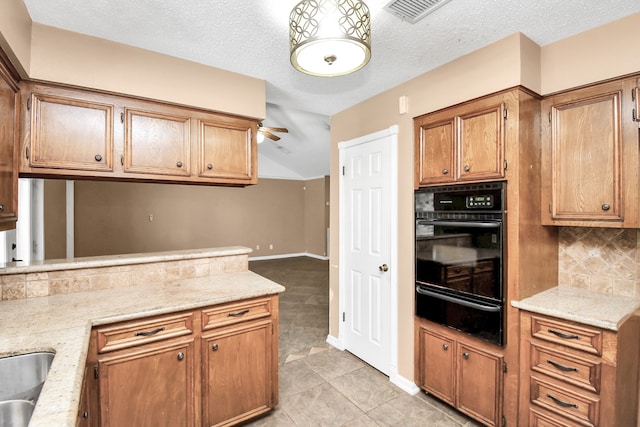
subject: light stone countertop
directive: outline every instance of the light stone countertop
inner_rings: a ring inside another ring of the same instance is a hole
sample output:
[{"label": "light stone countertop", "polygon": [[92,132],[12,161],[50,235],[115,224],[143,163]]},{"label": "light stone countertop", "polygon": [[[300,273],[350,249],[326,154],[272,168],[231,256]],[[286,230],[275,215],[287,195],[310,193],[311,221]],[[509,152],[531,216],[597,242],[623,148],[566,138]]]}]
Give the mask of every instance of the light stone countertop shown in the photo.
[{"label": "light stone countertop", "polygon": [[55,356],[31,420],[29,427],[75,427],[83,375],[92,326],[151,316],[279,293],[285,290],[282,286],[250,271],[245,271],[192,279],[181,279],[161,284],[134,286],[123,288],[0,302],[0,357],[43,350],[55,352]]},{"label": "light stone countertop", "polygon": [[614,331],[617,331],[620,326],[626,319],[634,314],[640,307],[640,298],[600,293],[588,290],[565,286],[558,286],[519,301],[511,301],[512,306],[523,310],[546,315]]},{"label": "light stone countertop", "polygon": [[194,249],[160,252],[129,254],[74,258],[69,258],[39,261],[0,263],[0,274],[13,274],[32,273],[89,268],[94,268],[125,265],[193,259],[212,257],[217,257],[248,254],[253,251],[249,248],[240,246],[199,249]]}]

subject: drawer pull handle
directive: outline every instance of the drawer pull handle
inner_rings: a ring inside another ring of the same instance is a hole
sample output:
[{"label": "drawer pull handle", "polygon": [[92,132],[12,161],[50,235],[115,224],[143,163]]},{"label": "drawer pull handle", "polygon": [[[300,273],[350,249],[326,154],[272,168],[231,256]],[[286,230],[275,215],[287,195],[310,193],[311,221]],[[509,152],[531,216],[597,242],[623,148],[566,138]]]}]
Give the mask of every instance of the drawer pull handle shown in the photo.
[{"label": "drawer pull handle", "polygon": [[248,309],[247,309],[234,313],[230,313],[229,312],[228,317],[240,317],[248,313],[249,313],[250,310]]},{"label": "drawer pull handle", "polygon": [[465,359],[469,359],[469,355],[470,356],[468,352],[464,352],[463,354],[463,358]]},{"label": "drawer pull handle", "polygon": [[553,334],[561,338],[568,339],[578,339],[579,341],[580,337],[578,335],[574,335],[562,333],[551,329],[548,329],[548,332]]},{"label": "drawer pull handle", "polygon": [[551,364],[554,367],[562,371],[571,372],[578,372],[578,369],[574,367],[570,367],[564,366],[555,362],[551,360],[547,360],[547,363]]},{"label": "drawer pull handle", "polygon": [[566,407],[578,408],[578,406],[577,404],[565,402],[557,398],[550,394],[547,394],[546,396],[551,399],[557,404],[561,406]]},{"label": "drawer pull handle", "polygon": [[182,361],[184,358],[184,353],[180,352],[179,352],[177,356],[178,361]]},{"label": "drawer pull handle", "polygon": [[447,351],[449,347],[447,344],[443,344],[442,347],[444,351]]},{"label": "drawer pull handle", "polygon": [[151,336],[156,334],[160,332],[165,330],[165,327],[162,327],[151,331],[141,332],[137,332],[136,331],[135,336]]},{"label": "drawer pull handle", "polygon": [[213,344],[212,346],[212,350],[215,351],[217,351],[219,347],[218,344]]}]

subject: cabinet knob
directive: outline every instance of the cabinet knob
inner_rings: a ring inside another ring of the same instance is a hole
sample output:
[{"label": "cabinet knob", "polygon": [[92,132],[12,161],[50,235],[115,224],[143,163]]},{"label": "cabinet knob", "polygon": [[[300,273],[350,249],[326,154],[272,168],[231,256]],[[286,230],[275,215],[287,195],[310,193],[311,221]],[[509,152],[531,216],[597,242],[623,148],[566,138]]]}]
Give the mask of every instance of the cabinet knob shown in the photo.
[{"label": "cabinet knob", "polygon": [[4,205],[2,204],[0,204],[0,212],[3,212],[4,210]]},{"label": "cabinet knob", "polygon": [[178,161],[176,164],[177,167],[180,168],[184,165],[183,164],[181,161]]},{"label": "cabinet knob", "polygon": [[467,165],[465,165],[463,169],[464,169],[465,172],[469,172],[470,171],[470,167]]},{"label": "cabinet knob", "polygon": [[605,203],[606,204],[602,204],[602,207],[601,205],[602,210],[607,211],[610,209],[610,205]]},{"label": "cabinet knob", "polygon": [[207,163],[207,169],[211,170],[212,168],[213,170],[213,166],[210,162],[208,165]]},{"label": "cabinet knob", "polygon": [[102,160],[102,156],[100,154],[96,154],[95,157],[94,157],[97,162],[103,161]]},{"label": "cabinet knob", "polygon": [[183,352],[179,352],[177,356],[177,358],[180,362],[181,361],[184,359],[184,354]]},{"label": "cabinet knob", "polygon": [[213,344],[212,346],[212,350],[215,351],[217,351],[219,347],[218,348],[218,344]]},{"label": "cabinet knob", "polygon": [[442,347],[444,351],[447,351],[449,347],[448,344],[443,344]]},{"label": "cabinet knob", "polygon": [[466,359],[470,358],[469,357],[469,353],[465,352],[463,354],[463,358]]},{"label": "cabinet knob", "polygon": [[87,419],[89,415],[88,416],[88,411],[87,413],[86,411],[82,413],[82,418]]},{"label": "cabinet knob", "polygon": [[446,175],[447,173],[448,175],[449,170],[447,169],[443,169],[442,172],[442,174]]}]

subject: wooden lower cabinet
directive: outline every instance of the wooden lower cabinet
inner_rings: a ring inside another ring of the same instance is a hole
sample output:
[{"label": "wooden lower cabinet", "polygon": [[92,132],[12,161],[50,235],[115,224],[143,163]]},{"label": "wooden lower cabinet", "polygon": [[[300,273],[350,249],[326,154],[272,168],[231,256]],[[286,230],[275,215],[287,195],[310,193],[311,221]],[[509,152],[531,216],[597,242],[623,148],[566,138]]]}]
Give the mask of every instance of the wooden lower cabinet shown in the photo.
[{"label": "wooden lower cabinet", "polygon": [[194,407],[194,342],[190,339],[148,346],[99,359],[98,364],[100,376],[99,381],[101,426],[109,426],[187,426],[194,425],[195,412]]},{"label": "wooden lower cabinet", "polygon": [[491,351],[491,346],[456,331],[445,328],[416,317],[416,381],[422,389],[454,407],[462,412],[487,426],[502,426],[503,378],[504,357],[499,351]]},{"label": "wooden lower cabinet", "polygon": [[548,316],[521,311],[520,408],[520,426],[619,427],[637,425],[638,395],[638,359],[640,327],[638,318],[634,316],[619,326],[618,331],[612,331]]},{"label": "wooden lower cabinet", "polygon": [[272,371],[271,349],[272,337],[272,321],[252,322],[238,327],[224,328],[202,337],[202,361],[203,381],[202,385],[204,426],[213,426],[232,425],[264,413],[271,409],[273,400],[271,383]]},{"label": "wooden lower cabinet", "polygon": [[181,312],[96,327],[92,332],[77,425],[98,427],[143,426],[233,426],[272,410],[278,404],[278,299],[276,295],[205,307],[196,311]]}]

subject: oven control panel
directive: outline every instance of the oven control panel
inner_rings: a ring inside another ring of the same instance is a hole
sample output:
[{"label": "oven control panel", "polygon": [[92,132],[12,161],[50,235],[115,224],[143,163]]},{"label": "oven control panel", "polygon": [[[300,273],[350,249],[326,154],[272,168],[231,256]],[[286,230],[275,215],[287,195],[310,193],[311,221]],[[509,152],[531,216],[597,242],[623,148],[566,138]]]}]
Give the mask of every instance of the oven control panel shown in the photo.
[{"label": "oven control panel", "polygon": [[493,208],[494,204],[494,197],[491,195],[467,195],[466,198],[466,208],[475,209],[485,209],[489,208],[489,209]]}]

